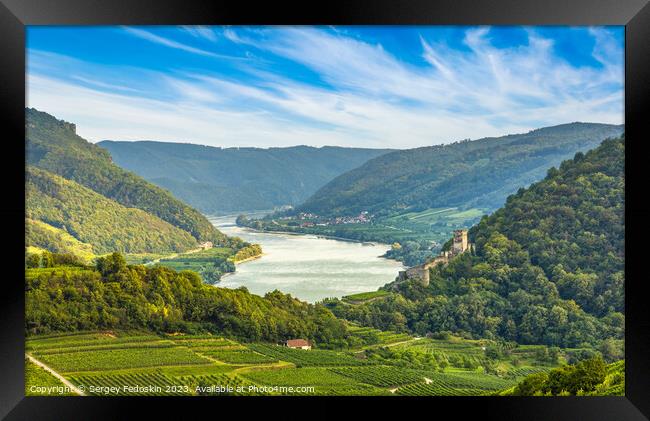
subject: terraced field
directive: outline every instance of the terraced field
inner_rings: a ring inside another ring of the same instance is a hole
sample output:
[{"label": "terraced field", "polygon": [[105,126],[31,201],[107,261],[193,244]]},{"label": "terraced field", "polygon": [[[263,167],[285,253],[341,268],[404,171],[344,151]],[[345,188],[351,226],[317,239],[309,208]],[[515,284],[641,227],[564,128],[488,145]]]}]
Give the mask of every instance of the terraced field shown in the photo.
[{"label": "terraced field", "polygon": [[310,390],[297,390],[296,394],[315,395],[385,395],[389,393],[386,390],[372,386],[338,374],[327,369],[319,367],[309,367],[305,368],[293,368],[278,370],[252,371],[242,375],[261,385],[267,385],[277,387],[314,388]]},{"label": "terraced field", "polygon": [[308,351],[288,348],[279,345],[257,344],[249,344],[248,348],[262,354],[284,361],[290,362],[294,364],[298,367],[315,366],[356,366],[366,364],[365,361],[343,353],[333,351],[317,350],[312,350]]},{"label": "terraced field", "polygon": [[352,367],[332,368],[330,371],[359,381],[360,382],[380,387],[393,387],[408,384],[416,383],[424,381],[426,373],[419,371],[390,366],[369,366],[365,367]]},{"label": "terraced field", "polygon": [[513,382],[493,376],[474,372],[467,372],[465,373],[457,372],[455,373],[429,373],[425,381],[411,384],[399,388],[396,392],[398,395],[413,396],[426,396],[483,395],[512,386]]},{"label": "terraced field", "polygon": [[[403,360],[393,362],[388,359],[365,358],[365,347],[345,352],[316,349],[298,350],[272,344],[244,344],[231,339],[208,335],[157,335],[139,332],[80,332],[72,334],[45,335],[31,338],[26,343],[27,353],[52,369],[88,395],[103,396],[208,395],[417,395],[483,395],[511,387],[526,375],[546,368],[523,366],[511,369],[508,374],[500,377],[477,370],[466,370],[450,364],[444,371],[405,366]],[[455,354],[480,361],[485,358],[480,341],[419,339],[395,332],[383,332],[371,328],[352,326],[353,334],[361,338],[374,338],[373,344],[366,347],[434,353],[440,358],[452,359]],[[60,385],[60,381],[41,369],[28,364],[27,384]]]},{"label": "terraced field", "polygon": [[414,338],[407,334],[387,331],[383,331],[370,327],[364,327],[352,325],[348,327],[353,336],[356,336],[362,339],[367,343],[375,345],[391,345],[402,342],[410,341],[414,339]]}]

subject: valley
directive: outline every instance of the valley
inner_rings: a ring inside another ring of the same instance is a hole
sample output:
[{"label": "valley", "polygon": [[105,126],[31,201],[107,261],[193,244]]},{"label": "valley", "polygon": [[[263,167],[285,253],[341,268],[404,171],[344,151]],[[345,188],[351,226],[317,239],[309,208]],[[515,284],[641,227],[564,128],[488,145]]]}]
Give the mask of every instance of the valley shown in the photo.
[{"label": "valley", "polygon": [[[332,179],[299,206],[276,211],[208,217],[176,198],[173,194],[114,164],[106,152],[76,135],[74,125],[28,109],[28,147],[25,281],[26,285],[27,385],[32,394],[67,393],[135,395],[303,394],[314,395],[499,395],[624,394],[623,160],[625,136],[599,141],[599,137],[622,130],[619,126],[574,124],[514,135],[436,147],[414,158],[411,151],[387,151]],[[450,254],[452,231],[469,228],[469,246]],[[411,162],[405,168],[377,170],[376,163]],[[289,349],[287,340],[308,344],[308,349]],[[446,256],[437,264],[419,265],[439,255]],[[570,159],[544,167],[577,149]],[[418,266],[420,270],[407,270],[396,276],[406,266]],[[365,177],[375,170],[378,180]],[[494,145],[507,145],[509,153]],[[60,379],[75,386],[65,388]]]}]

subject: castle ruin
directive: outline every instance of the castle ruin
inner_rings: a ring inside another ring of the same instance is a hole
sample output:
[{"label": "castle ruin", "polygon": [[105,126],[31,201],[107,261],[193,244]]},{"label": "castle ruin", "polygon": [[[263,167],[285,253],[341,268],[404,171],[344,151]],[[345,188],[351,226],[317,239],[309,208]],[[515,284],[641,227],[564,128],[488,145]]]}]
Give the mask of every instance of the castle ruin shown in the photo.
[{"label": "castle ruin", "polygon": [[430,274],[429,269],[435,267],[440,264],[445,265],[453,258],[463,253],[472,247],[468,240],[468,229],[462,229],[453,231],[453,240],[449,251],[443,251],[437,256],[421,265],[408,268],[404,271],[400,271],[396,281],[404,281],[408,279],[420,279],[425,287],[429,285],[430,279]]}]

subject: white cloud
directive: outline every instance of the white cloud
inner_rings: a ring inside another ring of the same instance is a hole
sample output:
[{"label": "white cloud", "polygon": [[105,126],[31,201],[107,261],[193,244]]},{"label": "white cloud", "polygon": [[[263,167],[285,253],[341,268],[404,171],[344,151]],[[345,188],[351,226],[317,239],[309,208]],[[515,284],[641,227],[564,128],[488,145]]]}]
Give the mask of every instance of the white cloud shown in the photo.
[{"label": "white cloud", "polygon": [[216,42],[217,38],[216,34],[212,28],[208,26],[182,26],[181,28],[188,33],[193,36],[199,38],[203,38],[209,41]]},{"label": "white cloud", "polygon": [[163,37],[141,29],[132,27],[124,27],[123,29],[128,33],[137,37],[168,47],[185,51],[191,53],[214,58],[234,60],[246,60],[246,57],[242,57],[230,56],[194,47],[168,38]]},{"label": "white cloud", "polygon": [[[370,44],[338,32],[333,33],[312,28],[283,27],[256,31],[257,38],[249,37],[234,28],[225,28],[222,35],[229,40],[294,61],[314,71],[328,86],[320,86],[294,80],[270,68],[258,69],[251,62],[247,68],[251,77],[243,81],[216,74],[189,72],[181,68],[167,74],[151,74],[146,82],[167,93],[165,101],[125,90],[106,93],[110,80],[83,87],[56,77],[39,67],[29,74],[28,89],[30,105],[76,123],[80,134],[94,141],[105,139],[135,140],[144,139],[193,142],[219,146],[287,146],[299,144],[405,148],[526,131],[536,128],[575,121],[587,121],[621,124],[623,119],[621,51],[607,32],[596,28],[591,31],[596,40],[593,56],[603,65],[603,69],[571,66],[553,54],[553,43],[530,30],[528,45],[502,49],[494,47],[489,41],[489,27],[467,30],[465,42],[471,52],[455,50],[446,45],[421,38],[422,60],[429,66],[418,66],[398,60],[380,45]],[[157,43],[199,54],[211,53],[134,28],[126,28],[136,35]]]},{"label": "white cloud", "polygon": [[193,47],[152,33],[141,29],[130,27],[124,27],[123,29],[127,32],[133,35],[146,40],[175,49],[178,49],[192,53],[206,56],[217,57],[219,56],[212,52]]}]

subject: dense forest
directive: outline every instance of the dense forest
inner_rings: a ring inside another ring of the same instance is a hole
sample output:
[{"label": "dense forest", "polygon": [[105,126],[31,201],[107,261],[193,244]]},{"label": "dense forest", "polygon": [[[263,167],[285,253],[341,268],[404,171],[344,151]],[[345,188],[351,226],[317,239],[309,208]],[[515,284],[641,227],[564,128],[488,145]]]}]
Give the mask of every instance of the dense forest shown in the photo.
[{"label": "dense forest", "polygon": [[244,288],[234,289],[219,288],[203,284],[200,277],[193,271],[176,271],[160,266],[127,265],[122,255],[116,253],[97,259],[96,266],[85,266],[72,257],[46,253],[46,258],[32,263],[26,271],[26,330],[30,335],[55,331],[71,331],[101,329],[148,329],[158,332],[177,332],[194,333],[211,332],[234,337],[247,342],[258,341],[276,342],[291,338],[307,338],[324,347],[345,347],[352,338],[344,322],[338,319],[324,306],[308,304],[276,290],[262,297],[251,294]]},{"label": "dense forest", "polygon": [[169,192],[146,181],[140,177],[115,165],[107,151],[88,142],[76,134],[74,125],[61,121],[46,113],[30,108],[26,108],[26,146],[27,164],[50,172],[77,183],[128,208],[136,208],[155,216],[184,231],[188,231],[197,241],[211,241],[219,244],[228,242],[227,237],[214,228],[212,224],[199,212],[172,196]]},{"label": "dense forest", "polygon": [[406,211],[419,211],[430,208],[452,207],[496,209],[502,206],[507,196],[515,192],[521,187],[542,179],[547,169],[571,157],[577,152],[595,148],[604,138],[620,136],[624,126],[586,123],[573,123],[538,129],[527,133],[494,138],[489,138],[392,152],[373,159],[363,165],[336,178],[323,187],[296,210],[321,215],[355,215],[362,211],[368,211],[379,217],[394,215]]},{"label": "dense forest", "polygon": [[[347,148],[326,146],[320,148],[305,146],[266,149],[249,147],[221,148],[190,144],[147,141],[131,142],[102,141],[97,144],[109,151],[115,163],[172,192],[175,196],[205,213],[219,213],[246,210],[266,210],[285,205],[296,205],[304,201],[321,187],[337,176],[361,165],[368,160],[390,151],[386,149]],[[164,167],[158,164],[164,162]]]},{"label": "dense forest", "polygon": [[446,265],[430,269],[431,280],[427,288],[417,279],[389,284],[382,289],[399,292],[361,305],[350,305],[338,300],[328,300],[327,304],[338,316],[376,327],[424,334],[445,330],[482,338],[499,338],[525,344],[537,343],[565,347],[609,345],[621,348],[624,335],[623,295],[624,291],[624,137],[604,141],[599,147],[586,153],[577,153],[573,159],[563,162],[558,169],[551,167],[545,179],[509,197],[504,207],[482,221],[470,230],[470,239],[475,245],[475,251],[464,253]]},{"label": "dense forest", "polygon": [[[190,234],[140,209],[126,207],[74,182],[37,168],[29,167],[26,176],[26,211],[28,219],[39,222],[28,224],[27,241],[29,245],[53,251],[72,251],[73,244],[66,243],[64,233],[83,243],[92,245],[92,252],[97,255],[118,251],[126,253],[167,252],[177,252],[196,247],[197,241]],[[52,230],[47,230],[44,224],[56,228],[62,232],[56,238]]]}]

